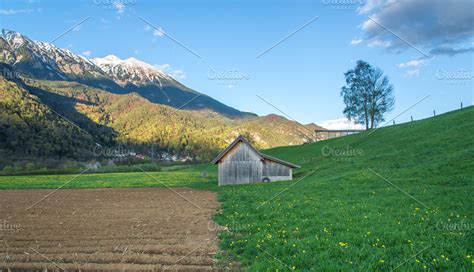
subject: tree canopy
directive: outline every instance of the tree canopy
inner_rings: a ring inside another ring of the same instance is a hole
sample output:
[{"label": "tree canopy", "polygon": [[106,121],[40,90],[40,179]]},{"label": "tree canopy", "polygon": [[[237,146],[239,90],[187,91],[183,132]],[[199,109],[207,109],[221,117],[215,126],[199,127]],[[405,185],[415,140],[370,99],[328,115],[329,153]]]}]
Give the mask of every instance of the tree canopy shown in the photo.
[{"label": "tree canopy", "polygon": [[384,121],[384,114],[391,111],[394,107],[395,99],[393,93],[394,88],[387,77],[381,69],[372,66],[365,61],[359,60],[356,64],[355,68],[351,69],[344,73],[346,85],[342,87],[341,95],[345,104],[345,107],[343,112],[346,117],[358,124],[364,124],[368,130],[376,127],[379,123]]}]

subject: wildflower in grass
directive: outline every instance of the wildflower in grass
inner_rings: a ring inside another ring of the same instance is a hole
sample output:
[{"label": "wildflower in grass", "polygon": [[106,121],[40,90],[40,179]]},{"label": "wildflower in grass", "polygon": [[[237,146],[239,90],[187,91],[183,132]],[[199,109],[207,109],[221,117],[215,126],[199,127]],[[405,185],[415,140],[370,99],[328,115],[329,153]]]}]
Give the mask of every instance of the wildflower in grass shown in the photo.
[{"label": "wildflower in grass", "polygon": [[338,243],[340,247],[348,247],[348,243],[344,242],[340,242]]}]

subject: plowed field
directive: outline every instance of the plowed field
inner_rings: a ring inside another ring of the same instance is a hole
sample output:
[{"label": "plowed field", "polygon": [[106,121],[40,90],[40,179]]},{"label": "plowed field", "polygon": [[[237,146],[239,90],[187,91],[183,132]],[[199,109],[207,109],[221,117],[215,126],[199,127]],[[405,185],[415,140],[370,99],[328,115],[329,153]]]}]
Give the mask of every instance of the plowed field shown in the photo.
[{"label": "plowed field", "polygon": [[56,191],[50,190],[18,190],[0,191],[0,269],[27,270],[97,270],[106,271],[127,270],[154,271],[171,270],[190,271],[217,270],[213,258],[218,249],[215,226],[210,219],[218,205],[216,197],[212,192],[186,189],[66,189]]}]

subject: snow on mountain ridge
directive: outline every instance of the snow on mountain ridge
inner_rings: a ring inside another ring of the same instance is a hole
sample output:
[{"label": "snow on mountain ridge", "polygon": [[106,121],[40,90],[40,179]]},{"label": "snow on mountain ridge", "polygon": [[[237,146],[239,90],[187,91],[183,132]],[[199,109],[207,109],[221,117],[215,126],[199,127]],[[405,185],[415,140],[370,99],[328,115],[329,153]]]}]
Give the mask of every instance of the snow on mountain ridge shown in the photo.
[{"label": "snow on mountain ridge", "polygon": [[103,58],[97,58],[89,59],[73,52],[67,49],[58,48],[53,44],[46,42],[32,40],[18,32],[2,29],[1,34],[1,38],[6,41],[7,47],[3,48],[3,54],[9,58],[3,60],[12,65],[24,59],[24,52],[17,55],[17,50],[22,47],[26,48],[31,56],[38,61],[46,64],[46,67],[52,71],[57,70],[56,77],[65,78],[68,74],[73,75],[83,75],[90,74],[94,76],[101,77],[108,76],[120,85],[125,85],[128,83],[132,83],[136,85],[145,85],[151,83],[157,84],[161,86],[163,82],[173,82],[173,78],[156,67],[152,65],[132,57],[123,60],[118,57],[113,55],[109,55]]},{"label": "snow on mountain ridge", "polygon": [[150,83],[154,83],[162,85],[162,80],[172,81],[171,77],[156,67],[152,65],[132,57],[127,59],[123,60],[116,56],[112,55],[101,58],[94,58],[90,60],[101,68],[106,73],[117,82],[122,85],[130,82],[136,85],[142,85]]},{"label": "snow on mountain ridge", "polygon": [[6,46],[1,49],[4,56],[8,56],[8,58],[5,57],[1,60],[12,65],[26,59],[29,63],[28,65],[35,67],[40,67],[43,63],[49,69],[54,77],[64,79],[71,75],[76,76],[91,75],[101,77],[105,76],[101,69],[89,60],[78,55],[67,49],[62,49],[57,47],[53,44],[46,42],[32,40],[18,32],[2,29],[1,36],[0,38],[5,41]]}]

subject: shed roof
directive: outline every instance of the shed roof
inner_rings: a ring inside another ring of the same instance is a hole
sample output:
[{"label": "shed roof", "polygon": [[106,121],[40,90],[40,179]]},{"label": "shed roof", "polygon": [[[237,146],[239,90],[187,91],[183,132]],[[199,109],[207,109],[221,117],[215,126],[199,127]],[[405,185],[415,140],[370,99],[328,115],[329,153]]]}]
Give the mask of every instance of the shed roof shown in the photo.
[{"label": "shed roof", "polygon": [[292,168],[300,168],[300,166],[280,159],[264,154],[260,152],[255,148],[252,145],[246,138],[240,135],[233,141],[233,142],[216,157],[212,162],[213,164],[217,164],[230,150],[240,142],[243,142],[249,145],[258,155],[262,157],[262,159],[265,159],[278,163],[288,166]]}]

